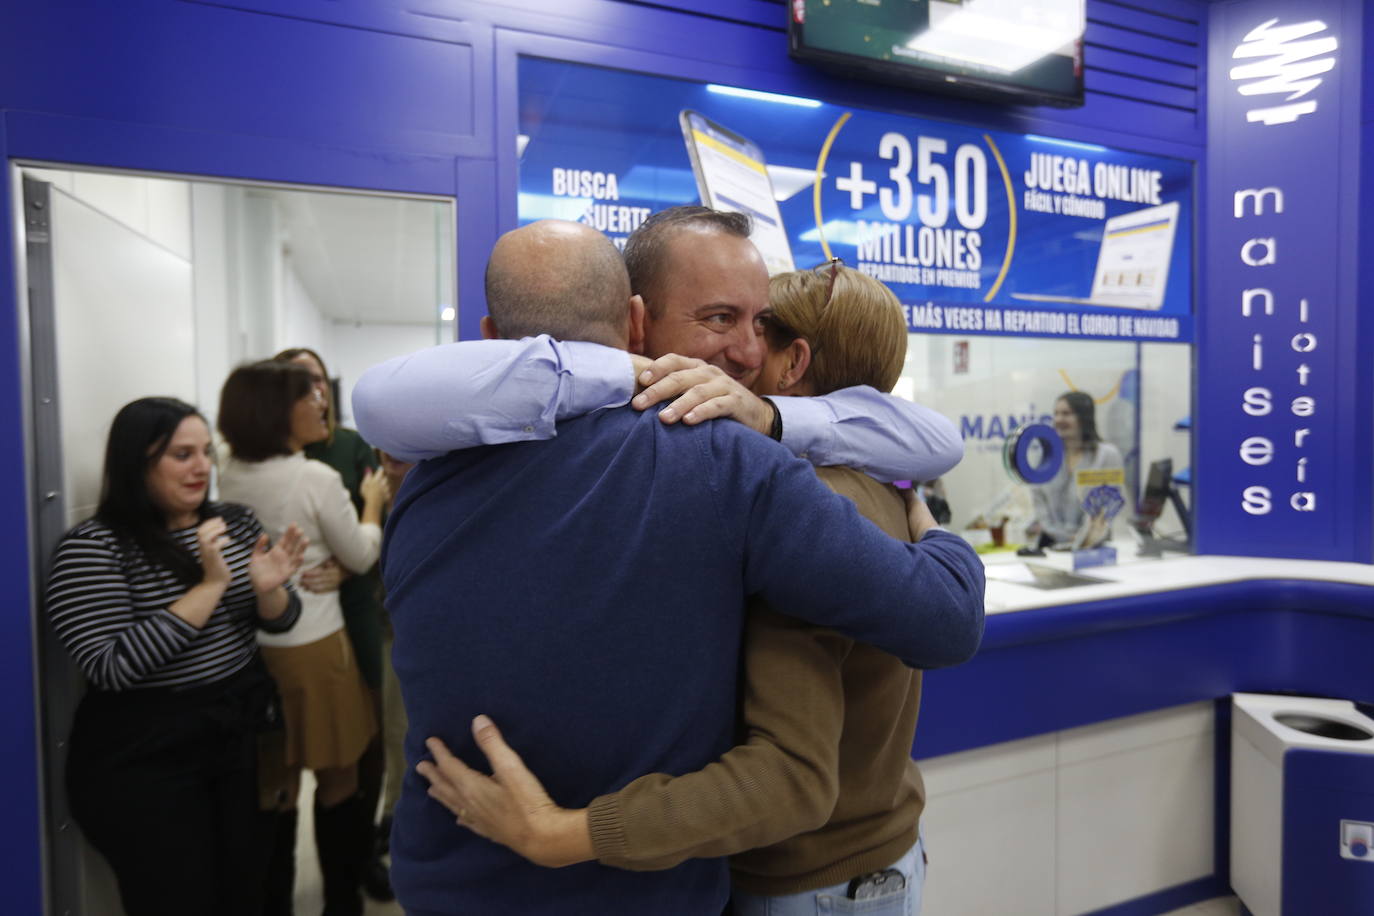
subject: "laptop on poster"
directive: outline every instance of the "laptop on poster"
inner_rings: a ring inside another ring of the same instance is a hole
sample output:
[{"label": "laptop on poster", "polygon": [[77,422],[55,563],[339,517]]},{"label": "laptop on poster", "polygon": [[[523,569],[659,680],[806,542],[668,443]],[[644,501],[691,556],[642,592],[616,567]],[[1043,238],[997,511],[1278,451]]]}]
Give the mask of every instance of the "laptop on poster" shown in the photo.
[{"label": "laptop on poster", "polygon": [[1012,298],[1028,301],[1064,303],[1157,311],[1163,304],[1180,204],[1175,201],[1109,218],[1105,224],[1090,296],[1086,298],[1030,293],[1012,293]]}]

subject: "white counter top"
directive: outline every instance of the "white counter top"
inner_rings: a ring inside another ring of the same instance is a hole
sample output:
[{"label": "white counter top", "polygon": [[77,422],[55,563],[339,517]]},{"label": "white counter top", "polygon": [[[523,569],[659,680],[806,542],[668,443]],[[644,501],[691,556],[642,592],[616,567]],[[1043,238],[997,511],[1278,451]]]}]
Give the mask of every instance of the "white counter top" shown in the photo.
[{"label": "white counter top", "polygon": [[1119,548],[1118,565],[1087,568],[1077,573],[1107,581],[1047,590],[1023,583],[1033,579],[1028,563],[1072,572],[1071,553],[1047,551],[1045,557],[1019,557],[1013,552],[983,554],[987,575],[986,612],[994,614],[1117,598],[1255,579],[1302,579],[1374,586],[1374,564],[1225,556],[1169,554],[1162,558],[1137,557],[1133,548]]}]

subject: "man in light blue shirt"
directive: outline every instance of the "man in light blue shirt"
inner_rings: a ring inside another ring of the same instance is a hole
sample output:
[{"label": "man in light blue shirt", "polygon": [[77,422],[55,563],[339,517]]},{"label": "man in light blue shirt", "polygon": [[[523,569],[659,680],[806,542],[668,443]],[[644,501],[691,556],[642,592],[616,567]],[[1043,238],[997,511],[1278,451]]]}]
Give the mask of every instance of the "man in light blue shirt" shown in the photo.
[{"label": "man in light blue shirt", "polygon": [[[523,329],[497,328],[488,315],[481,322],[485,340],[445,344],[385,362],[364,373],[353,390],[356,425],[368,441],[403,460],[419,461],[471,446],[553,438],[557,421],[630,402],[640,409],[671,400],[659,415],[664,422],[693,424],[728,415],[761,433],[772,434],[793,452],[817,465],[848,465],[882,480],[926,480],[941,476],[959,462],[964,446],[953,422],[931,409],[862,386],[817,398],[761,399],[748,390],[764,359],[762,324],[768,309],[768,275],[762,259],[749,237],[748,217],[696,207],[674,207],[652,216],[631,237],[624,251],[632,288],[645,307],[645,352],[652,361],[599,345],[554,339],[559,335],[517,339]],[[635,397],[637,383],[646,389]]]}]

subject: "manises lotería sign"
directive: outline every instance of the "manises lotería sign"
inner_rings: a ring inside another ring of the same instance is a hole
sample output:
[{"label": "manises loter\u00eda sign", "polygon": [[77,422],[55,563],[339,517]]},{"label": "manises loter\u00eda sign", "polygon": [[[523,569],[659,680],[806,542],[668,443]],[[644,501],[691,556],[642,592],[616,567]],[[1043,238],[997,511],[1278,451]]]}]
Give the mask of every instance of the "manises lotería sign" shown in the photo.
[{"label": "manises loter\u00eda sign", "polygon": [[1340,549],[1339,515],[1343,496],[1333,485],[1340,462],[1336,434],[1340,314],[1355,304],[1342,301],[1341,276],[1354,268],[1341,262],[1341,82],[1347,62],[1342,60],[1339,0],[1295,5],[1273,2],[1231,4],[1214,19],[1209,121],[1209,206],[1207,307],[1201,316],[1198,468],[1199,548],[1208,552],[1335,559]]}]

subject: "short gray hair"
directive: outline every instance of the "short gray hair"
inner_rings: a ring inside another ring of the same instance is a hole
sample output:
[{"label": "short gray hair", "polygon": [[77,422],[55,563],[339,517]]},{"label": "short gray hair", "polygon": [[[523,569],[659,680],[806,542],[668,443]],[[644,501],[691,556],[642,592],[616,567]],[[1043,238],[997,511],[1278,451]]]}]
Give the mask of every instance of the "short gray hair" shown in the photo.
[{"label": "short gray hair", "polygon": [[510,339],[545,334],[561,340],[589,340],[613,345],[623,337],[630,289],[623,259],[611,240],[598,233],[592,238],[590,229],[588,238],[561,242],[555,247],[541,251],[541,256],[528,259],[500,253],[500,244],[486,266],[485,287],[488,313],[502,336]]}]

